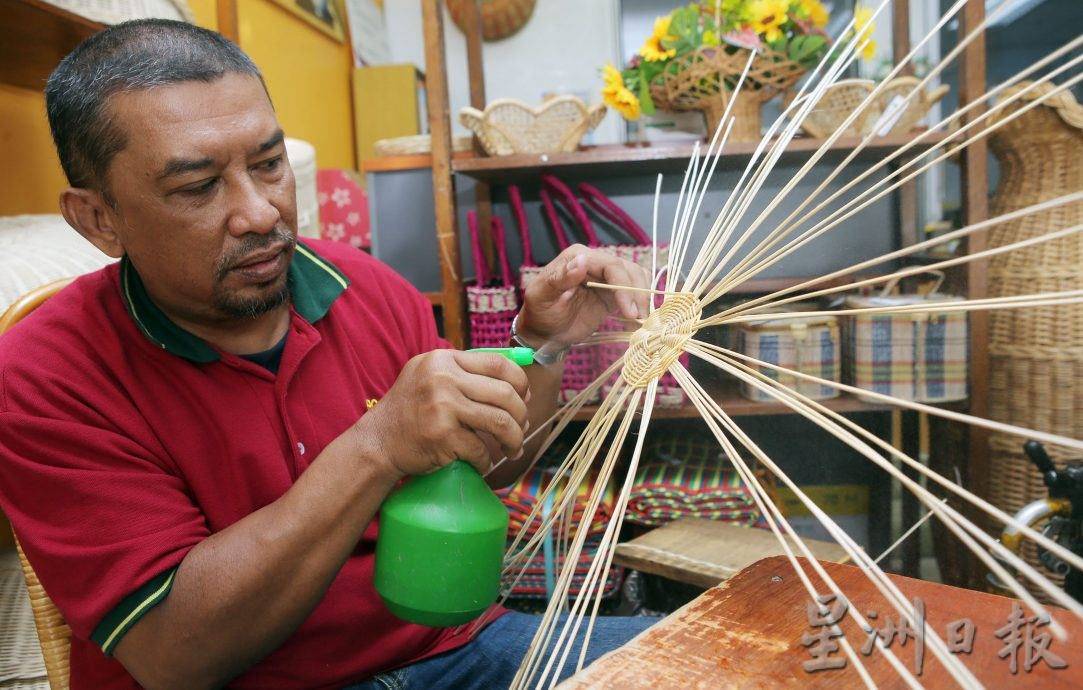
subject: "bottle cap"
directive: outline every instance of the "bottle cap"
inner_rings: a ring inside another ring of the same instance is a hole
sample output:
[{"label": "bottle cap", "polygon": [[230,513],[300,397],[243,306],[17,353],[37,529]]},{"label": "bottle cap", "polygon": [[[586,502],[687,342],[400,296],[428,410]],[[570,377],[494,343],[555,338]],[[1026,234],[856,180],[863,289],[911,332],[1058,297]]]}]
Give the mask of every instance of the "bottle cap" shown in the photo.
[{"label": "bottle cap", "polygon": [[526,366],[534,363],[534,349],[527,347],[506,347],[502,348],[475,348],[467,351],[472,352],[482,352],[500,354],[515,363],[521,366]]}]

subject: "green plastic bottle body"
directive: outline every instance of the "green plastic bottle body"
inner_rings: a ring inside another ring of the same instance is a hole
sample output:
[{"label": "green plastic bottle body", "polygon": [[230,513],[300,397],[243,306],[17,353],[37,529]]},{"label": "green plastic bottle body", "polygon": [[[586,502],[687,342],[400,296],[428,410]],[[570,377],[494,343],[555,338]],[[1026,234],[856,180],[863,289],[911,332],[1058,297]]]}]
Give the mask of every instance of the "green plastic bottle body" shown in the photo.
[{"label": "green plastic bottle body", "polygon": [[390,611],[407,622],[437,627],[455,626],[474,620],[488,609],[498,596],[509,519],[507,511],[476,470],[466,462],[456,460],[446,467],[431,474],[414,477],[386,500],[381,508],[374,577],[375,588]]}]

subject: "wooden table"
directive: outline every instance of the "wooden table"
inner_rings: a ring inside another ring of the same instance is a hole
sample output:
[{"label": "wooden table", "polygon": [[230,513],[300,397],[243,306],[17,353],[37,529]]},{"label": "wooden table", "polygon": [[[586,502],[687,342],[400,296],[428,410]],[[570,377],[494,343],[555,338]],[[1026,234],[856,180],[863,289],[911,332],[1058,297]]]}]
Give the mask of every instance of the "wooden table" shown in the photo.
[{"label": "wooden table", "polygon": [[[754,688],[858,688],[865,687],[848,659],[845,668],[806,672],[802,663],[815,660],[802,642],[802,634],[819,632],[808,624],[807,593],[786,557],[771,557],[757,562],[722,584],[711,589],[618,650],[610,653],[559,686],[563,690],[597,688],[635,690]],[[891,578],[908,598],[918,597],[925,603],[927,626],[944,640],[948,623],[969,618],[975,625],[972,652],[958,656],[987,688],[1039,688],[1043,690],[1083,688],[1083,622],[1062,611],[1058,619],[1070,633],[1067,641],[1054,638],[1048,649],[1069,664],[1066,669],[1054,670],[1041,660],[1025,673],[1022,645],[1017,652],[1018,674],[1010,674],[1010,659],[997,656],[1006,644],[993,633],[1007,625],[1014,599],[895,576]],[[879,613],[872,625],[883,628],[887,614],[897,623],[900,618],[857,567],[824,562],[823,566],[858,610]],[[860,652],[868,637],[848,616],[839,626],[879,688],[907,687],[877,648],[865,657]],[[926,642],[921,683],[928,688],[958,687],[934,657]],[[910,638],[901,649],[896,639],[891,646],[902,663],[913,671],[916,642]],[[1048,632],[1050,627],[1031,628],[1035,636]],[[841,650],[830,655],[834,659],[843,658]]]}]

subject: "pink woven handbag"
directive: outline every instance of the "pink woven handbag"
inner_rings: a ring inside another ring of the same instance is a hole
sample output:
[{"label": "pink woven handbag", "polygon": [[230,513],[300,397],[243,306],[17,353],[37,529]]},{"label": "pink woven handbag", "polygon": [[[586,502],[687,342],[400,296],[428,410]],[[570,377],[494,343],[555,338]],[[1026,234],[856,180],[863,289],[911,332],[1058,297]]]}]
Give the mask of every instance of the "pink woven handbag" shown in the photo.
[{"label": "pink woven handbag", "polygon": [[[557,191],[567,204],[573,206],[572,217],[577,221],[587,240],[589,246],[603,249],[650,272],[653,249],[650,237],[635,220],[597,187],[584,182],[576,186],[579,194],[590,208],[628,237],[630,244],[600,245],[586,210],[580,206],[569,188],[551,175],[546,175],[542,182]],[[678,407],[684,403],[684,394],[673,375],[665,374],[659,379],[655,403],[665,407]],[[600,373],[620,358],[628,348],[627,344],[620,342],[606,342],[599,346],[597,367]],[[658,249],[655,270],[662,271],[668,258],[668,247],[661,245]],[[622,322],[609,317],[602,326],[602,331],[620,331],[628,327]],[[615,373],[603,387],[604,391],[609,392],[620,373]],[[680,361],[686,367],[689,363],[689,354],[683,354]],[[660,289],[665,289],[665,282],[660,280]],[[662,303],[659,296],[654,303]]]},{"label": "pink woven handbag", "polygon": [[[597,367],[599,352],[598,346],[592,345],[571,348],[566,357],[564,374],[561,383],[560,402],[567,402],[586,388],[597,378],[600,372]],[[586,216],[577,202],[569,206],[568,198],[575,202],[574,198],[565,186],[566,195],[558,188],[553,187],[547,180],[553,178],[547,175],[542,177],[543,187],[539,193],[545,215],[553,229],[560,252],[566,249],[571,245],[549,191],[556,191],[559,201],[571,213],[575,214],[577,210],[586,221]],[[588,222],[585,232],[589,244],[596,245],[597,241]],[[588,398],[588,402],[595,402],[600,396],[600,392]],[[524,283],[529,282],[529,277]]]},{"label": "pink woven handbag", "polygon": [[491,220],[491,229],[495,252],[500,264],[501,276],[498,282],[493,278],[481,249],[476,215],[472,210],[467,217],[477,278],[475,284],[466,287],[472,347],[503,347],[508,344],[512,322],[518,311],[518,300],[507,257],[505,229],[502,219],[494,216]]},{"label": "pink woven handbag", "polygon": [[517,185],[508,185],[509,200],[512,212],[519,230],[523,253],[523,259],[519,275],[519,284],[520,294],[540,271],[542,267],[536,264],[533,255],[526,213],[520,190]]}]

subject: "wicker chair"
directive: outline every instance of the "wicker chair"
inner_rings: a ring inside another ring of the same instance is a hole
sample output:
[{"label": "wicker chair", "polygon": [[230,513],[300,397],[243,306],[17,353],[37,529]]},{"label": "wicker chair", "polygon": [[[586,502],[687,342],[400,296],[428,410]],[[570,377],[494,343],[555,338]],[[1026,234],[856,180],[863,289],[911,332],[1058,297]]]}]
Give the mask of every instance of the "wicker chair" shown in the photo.
[{"label": "wicker chair", "polygon": [[[40,583],[16,536],[15,541],[29,594],[37,632],[45,663],[48,680],[52,690],[68,690],[70,669],[69,663],[71,632],[68,625]],[[68,278],[47,284],[32,291],[21,298],[0,316],[0,335],[39,306],[47,299],[68,285],[74,279]]]}]

